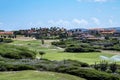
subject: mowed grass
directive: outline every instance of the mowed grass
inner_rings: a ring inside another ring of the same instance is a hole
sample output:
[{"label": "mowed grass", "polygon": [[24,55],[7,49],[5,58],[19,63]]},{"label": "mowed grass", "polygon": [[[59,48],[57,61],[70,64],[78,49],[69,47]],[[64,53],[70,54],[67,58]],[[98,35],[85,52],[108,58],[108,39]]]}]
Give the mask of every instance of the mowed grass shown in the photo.
[{"label": "mowed grass", "polygon": [[[105,53],[101,52],[102,53],[98,52],[94,52],[90,53],[92,52],[88,53],[72,53],[64,52],[64,50],[58,48],[50,45],[50,42],[52,41],[46,40],[44,45],[41,45],[41,41],[39,40],[34,40],[26,41],[16,40],[12,43],[10,44],[21,45],[27,47],[32,50],[37,52],[38,54],[39,51],[43,51],[47,53],[43,56],[43,57],[50,60],[60,60],[69,59],[76,60],[88,63],[89,64],[94,64],[96,62],[100,62],[101,61],[100,56],[103,56],[110,57],[116,54]],[[36,56],[41,56],[39,54]]]},{"label": "mowed grass", "polygon": [[19,72],[0,72],[0,80],[85,80],[85,79],[75,76],[71,75],[58,73],[52,72],[47,72],[33,71],[21,71]]},{"label": "mowed grass", "polygon": [[54,60],[60,60],[69,59],[76,60],[90,64],[94,64],[96,62],[100,62],[101,61],[100,56],[103,55],[109,57],[113,55],[101,53],[64,53],[60,52],[62,53],[55,53],[57,54],[53,53],[47,53],[46,55],[42,56],[47,59]]}]

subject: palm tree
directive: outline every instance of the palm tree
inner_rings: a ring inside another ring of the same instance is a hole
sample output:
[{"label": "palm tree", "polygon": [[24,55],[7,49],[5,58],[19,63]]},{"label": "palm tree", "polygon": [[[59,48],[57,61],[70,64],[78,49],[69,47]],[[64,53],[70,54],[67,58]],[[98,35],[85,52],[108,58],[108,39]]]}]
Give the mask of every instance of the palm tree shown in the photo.
[{"label": "palm tree", "polygon": [[46,53],[42,51],[41,52],[40,50],[39,55],[41,55],[41,58],[39,59],[42,59],[42,56]]}]

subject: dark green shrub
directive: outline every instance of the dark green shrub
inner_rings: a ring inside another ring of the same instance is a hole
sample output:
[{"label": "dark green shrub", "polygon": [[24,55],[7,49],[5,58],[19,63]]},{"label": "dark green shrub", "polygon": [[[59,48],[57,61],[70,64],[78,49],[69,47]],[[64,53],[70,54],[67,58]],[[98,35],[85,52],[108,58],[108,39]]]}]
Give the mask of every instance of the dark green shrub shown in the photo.
[{"label": "dark green shrub", "polygon": [[89,67],[89,64],[75,60],[71,60],[67,59],[69,60],[64,60],[65,64],[69,64],[74,66],[83,67]]},{"label": "dark green shrub", "polygon": [[108,73],[112,73],[112,71],[108,69],[105,71]]},{"label": "dark green shrub", "polygon": [[7,65],[3,62],[0,62],[0,71],[7,71],[6,66]]},{"label": "dark green shrub", "polygon": [[110,67],[111,72],[112,70],[112,73],[115,73],[117,69],[117,64],[115,63],[113,63],[109,65]]},{"label": "dark green shrub", "polygon": [[28,65],[22,65],[24,64],[20,65],[14,65],[14,67],[18,70],[16,71],[25,70],[34,70],[36,69],[32,66]]},{"label": "dark green shrub", "polygon": [[97,52],[99,51],[91,47],[87,48],[86,46],[86,48],[82,47],[69,47],[65,49],[65,52]]},{"label": "dark green shrub", "polygon": [[5,43],[10,43],[14,41],[12,39],[8,39],[7,38],[3,39],[4,44]]},{"label": "dark green shrub", "polygon": [[20,57],[18,53],[10,52],[6,53],[5,52],[2,56],[6,58],[15,59],[20,59]]},{"label": "dark green shrub", "polygon": [[100,70],[102,71],[106,71],[108,67],[108,62],[104,61],[101,61],[99,65],[100,65]]},{"label": "dark green shrub", "polygon": [[3,42],[3,38],[0,38],[0,42]]},{"label": "dark green shrub", "polygon": [[21,46],[10,45],[6,44],[1,44],[0,47],[0,55],[3,57],[13,59],[18,59],[27,58],[31,58],[32,59],[36,57],[36,53],[30,50],[25,47]]},{"label": "dark green shrub", "polygon": [[44,44],[44,39],[41,39],[41,43]]},{"label": "dark green shrub", "polygon": [[15,71],[28,70],[35,70],[35,68],[33,66],[21,64],[17,65],[10,65],[10,64],[6,66],[8,72],[9,71]]},{"label": "dark green shrub", "polygon": [[96,63],[92,66],[97,70],[106,71],[108,68],[108,62],[104,61],[101,61],[100,64],[96,64]]},{"label": "dark green shrub", "polygon": [[42,56],[45,55],[45,52],[41,51],[39,51],[39,54],[41,57],[42,60]]},{"label": "dark green shrub", "polygon": [[82,68],[78,67],[80,68],[73,66],[74,67],[70,66],[69,67],[67,66],[68,67],[64,66],[60,66],[55,70],[59,72],[71,74],[77,76],[82,77],[88,80],[119,80],[119,78],[110,74],[103,72],[88,68]]},{"label": "dark green shrub", "polygon": [[117,72],[120,76],[120,70],[117,70]]},{"label": "dark green shrub", "polygon": [[51,42],[51,44],[57,46],[61,45],[65,45],[65,42],[63,41],[59,42]]},{"label": "dark green shrub", "polygon": [[51,44],[59,47],[65,48],[66,46],[66,45],[65,41],[62,41],[58,42],[51,42]]},{"label": "dark green shrub", "polygon": [[94,69],[99,70],[100,67],[97,63],[96,65],[96,61],[94,65],[93,64]]},{"label": "dark green shrub", "polygon": [[37,70],[43,71],[47,70],[45,66],[46,65],[41,64],[38,64],[34,65]]}]

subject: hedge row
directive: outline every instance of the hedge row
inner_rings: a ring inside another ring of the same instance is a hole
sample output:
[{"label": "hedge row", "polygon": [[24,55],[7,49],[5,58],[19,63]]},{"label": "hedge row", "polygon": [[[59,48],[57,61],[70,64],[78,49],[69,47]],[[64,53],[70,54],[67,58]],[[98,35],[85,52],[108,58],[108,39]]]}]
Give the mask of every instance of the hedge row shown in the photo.
[{"label": "hedge row", "polygon": [[59,72],[66,73],[77,76],[84,78],[88,80],[120,80],[120,78],[114,75],[103,72],[88,68],[84,68],[76,67],[72,66],[74,67],[70,66],[65,67],[67,66],[58,66],[60,67],[56,68],[56,71]]},{"label": "hedge row", "polygon": [[[13,71],[28,70],[35,70],[50,71],[64,73],[65,73],[77,76],[84,78],[88,80],[120,80],[120,78],[116,76],[109,73],[104,72],[95,70],[96,69],[90,68],[88,64],[73,60],[68,60],[58,61],[42,60],[23,60],[19,62],[21,63],[18,63],[19,61],[18,59],[17,62],[15,61],[9,61],[12,62],[8,64],[3,61],[4,62],[0,62],[0,70],[3,71]],[[17,64],[15,64],[16,62]]]},{"label": "hedge row", "polygon": [[92,48],[88,47],[84,48],[85,47],[69,47],[65,49],[65,52],[100,52],[100,51],[91,47]]}]

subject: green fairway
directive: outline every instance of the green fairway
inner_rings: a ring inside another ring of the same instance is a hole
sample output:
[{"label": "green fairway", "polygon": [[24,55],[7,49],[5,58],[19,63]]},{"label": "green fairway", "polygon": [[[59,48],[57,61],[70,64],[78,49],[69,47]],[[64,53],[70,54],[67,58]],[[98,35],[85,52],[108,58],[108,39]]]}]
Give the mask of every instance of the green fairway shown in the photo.
[{"label": "green fairway", "polygon": [[86,80],[79,77],[74,76],[66,74],[58,73],[51,72],[47,72],[33,71],[22,71],[18,72],[0,72],[0,80]]},{"label": "green fairway", "polygon": [[[100,56],[105,56],[110,57],[114,55],[114,54],[105,53],[101,52],[100,54],[100,52],[86,53],[73,53],[63,52],[65,51],[54,46],[52,46],[50,45],[50,41],[49,40],[45,41],[45,44],[43,45],[41,45],[41,41],[39,40],[24,41],[18,40],[16,40],[12,43],[9,44],[21,45],[27,47],[32,50],[37,52],[38,54],[39,51],[43,51],[47,53],[43,56],[43,57],[50,60],[59,60],[68,59],[77,60],[91,64],[95,63],[96,62],[100,62],[101,61]],[[36,55],[39,56],[41,55]]]},{"label": "green fairway", "polygon": [[58,60],[69,59],[76,60],[84,62],[91,64],[95,63],[96,62],[100,62],[101,61],[100,57],[101,55],[108,56],[112,56],[112,55],[101,53],[77,53],[79,54],[75,53],[55,53],[57,54],[53,53],[54,54],[50,53],[47,53],[44,57],[44,58],[52,60]]}]

